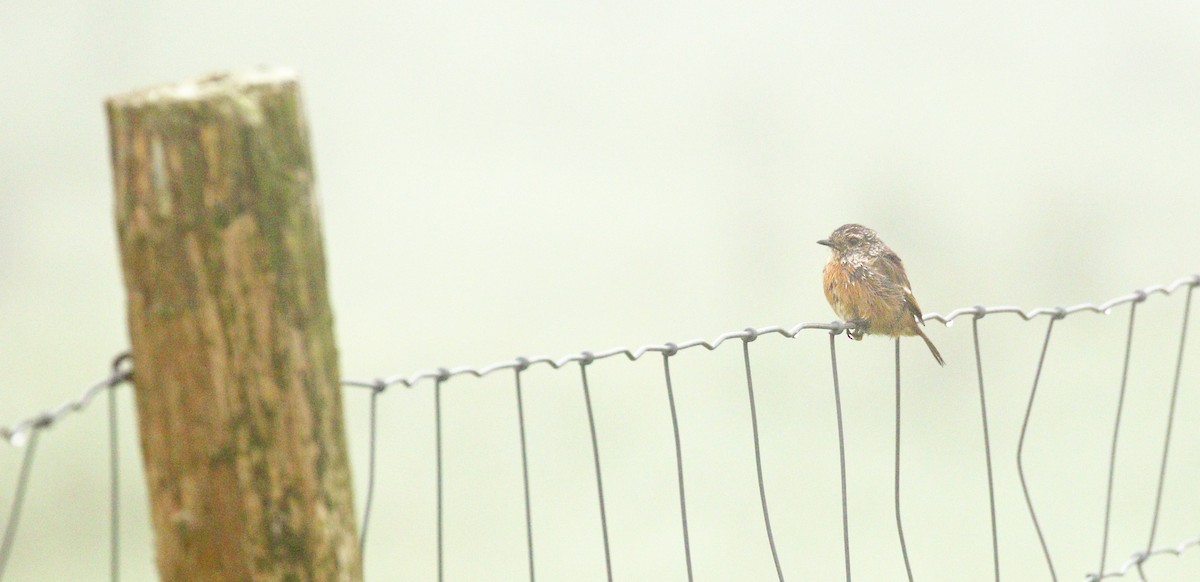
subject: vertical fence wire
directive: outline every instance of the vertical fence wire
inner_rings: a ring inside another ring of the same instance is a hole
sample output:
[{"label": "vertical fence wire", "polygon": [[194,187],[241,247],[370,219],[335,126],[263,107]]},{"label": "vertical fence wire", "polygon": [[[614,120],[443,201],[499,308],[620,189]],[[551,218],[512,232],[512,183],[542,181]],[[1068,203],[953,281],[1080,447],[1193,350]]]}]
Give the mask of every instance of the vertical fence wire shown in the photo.
[{"label": "vertical fence wire", "polygon": [[676,458],[678,485],[685,557],[687,570],[687,575],[689,582],[694,581],[687,517],[682,454],[680,434],[669,363],[670,356],[677,352],[677,347],[673,344],[667,344],[669,350],[663,352],[663,363],[668,400],[672,421]]},{"label": "vertical fence wire", "polygon": [[851,564],[848,519],[847,484],[844,431],[836,355],[836,346],[835,341],[841,330],[834,330],[829,333],[833,384],[837,421],[839,454],[842,513],[842,527],[846,582],[851,582]]},{"label": "vertical fence wire", "polygon": [[1052,316],[1048,325],[1038,362],[1032,387],[1019,438],[1017,450],[1017,463],[1018,473],[1024,497],[1050,573],[1051,579],[1056,582],[1057,577],[1046,541],[1037,518],[1027,483],[1024,469],[1023,458],[1024,445],[1030,418],[1045,357],[1055,322],[1063,316],[1062,310]]},{"label": "vertical fence wire", "polygon": [[531,582],[535,581],[534,551],[531,514],[530,491],[526,434],[523,400],[523,393],[521,381],[521,373],[528,367],[528,361],[523,358],[519,358],[520,365],[515,369],[515,392],[517,408],[521,455],[524,512],[526,535],[529,578]]},{"label": "vertical fence wire", "polygon": [[[1191,298],[1196,285],[1188,286],[1185,302],[1181,328],[1177,358],[1172,387],[1165,434],[1153,515],[1149,538],[1145,551],[1148,553],[1153,550],[1162,501],[1168,457],[1175,415],[1186,338],[1190,315]],[[1139,562],[1139,572],[1141,567]]]},{"label": "vertical fence wire", "polygon": [[40,429],[32,428],[28,435],[28,439],[25,444],[26,448],[19,473],[16,489],[5,530],[3,539],[0,543],[0,580],[3,580],[5,572],[11,553],[30,476],[37,444]]},{"label": "vertical fence wire", "polygon": [[994,573],[995,581],[1000,582],[1000,563],[999,559],[996,511],[993,471],[985,394],[978,331],[978,322],[983,313],[977,313],[972,321],[973,342],[978,381],[985,454],[987,474]]},{"label": "vertical fence wire", "polygon": [[901,381],[900,358],[900,337],[895,337],[895,410],[896,414],[895,435],[895,460],[894,491],[894,505],[897,531],[908,582],[913,582],[913,576],[902,523],[901,512],[901,471],[900,467],[901,455]]},{"label": "vertical fence wire", "polygon": [[[1018,312],[1027,320],[1038,314],[1050,314],[1017,444],[1017,466],[1022,492],[1052,580],[1058,579],[1045,536],[1038,520],[1025,473],[1023,453],[1035,399],[1055,323],[1070,313],[1085,310],[1107,313],[1112,305],[1131,302],[1121,378],[1110,449],[1099,572],[1086,576],[1089,581],[1123,574],[1134,566],[1144,581],[1143,562],[1154,554],[1180,553],[1189,546],[1200,546],[1200,537],[1173,548],[1154,548],[1165,488],[1165,479],[1177,407],[1193,290],[1200,282],[1199,276],[1145,289],[1098,306],[1087,304],[1069,308],[1043,309],[1024,312],[1008,307],[959,310],[945,317],[932,315],[946,323],[959,315],[975,312],[972,328],[987,467],[994,573],[997,582],[1000,577],[994,482],[978,327],[978,320],[987,313]],[[1126,392],[1137,306],[1153,293],[1168,293],[1186,283],[1187,288],[1149,536],[1145,551],[1139,551],[1117,572],[1105,573],[1110,532],[1117,448]],[[711,344],[697,339],[681,346],[671,343],[630,351],[624,348],[594,355],[585,351],[559,363],[544,357],[532,360],[551,363],[556,369],[567,361],[579,361],[592,442],[608,581],[613,579],[597,434],[585,367],[594,360],[622,353],[635,361],[650,348],[661,351],[674,437],[684,551],[689,581],[694,579],[687,516],[680,432],[669,361],[680,349],[701,345],[712,351],[728,338],[742,338],[759,492],[767,536],[779,580],[784,580],[768,512],[749,346],[760,333],[777,332],[791,337],[806,326],[829,330],[831,366],[837,419],[841,491],[843,547],[847,582],[851,579],[846,448],[835,340],[846,324],[803,324],[789,332],[775,326],[726,334]],[[126,353],[115,360],[110,378],[88,390],[82,398],[1,431],[3,436],[19,446],[24,439],[25,450],[18,475],[16,490],[0,545],[0,581],[4,576],[12,552],[31,475],[40,432],[65,413],[82,409],[99,389],[108,389],[108,414],[110,485],[110,579],[118,581],[120,565],[120,476],[117,399],[113,388],[130,379],[133,371],[120,367],[129,358]],[[534,580],[534,568],[530,493],[521,373],[532,361],[522,358],[480,370],[468,368],[423,372],[407,379],[377,380],[371,387],[368,480],[359,548],[364,557],[376,477],[377,419],[378,394],[395,382],[410,386],[423,377],[435,379],[434,397],[437,492],[437,580],[444,580],[444,478],[441,385],[454,374],[469,373],[479,376],[504,367],[516,368],[515,383],[521,444],[526,526],[530,579]],[[896,393],[895,506],[896,527],[909,581],[913,579],[902,523],[901,500],[901,390],[900,347],[898,339],[895,348]]]},{"label": "vertical fence wire", "polygon": [[756,406],[753,385],[749,352],[749,343],[756,337],[754,335],[743,339],[743,350],[744,364],[752,424],[753,441],[759,492],[766,532],[778,579],[783,582],[784,576],[774,538],[770,520],[763,473]]},{"label": "vertical fence wire", "polygon": [[1101,576],[1105,571],[1110,529],[1112,500],[1119,432],[1125,400],[1127,382],[1136,312],[1138,301],[1130,304],[1130,311],[1127,329],[1123,362],[1111,442],[1108,470],[1105,502],[1103,532],[1099,566],[1096,572]]},{"label": "vertical fence wire", "polygon": [[118,432],[117,403],[115,389],[110,386],[107,390],[108,411],[110,482],[110,579],[114,582],[119,581],[119,535],[120,531],[119,476]]},{"label": "vertical fence wire", "polygon": [[443,463],[441,393],[442,385],[448,376],[447,372],[443,369],[435,382],[434,391],[435,423],[436,488],[437,569],[439,582],[444,581],[443,494]]},{"label": "vertical fence wire", "polygon": [[359,536],[360,560],[365,573],[365,551],[373,501],[376,475],[377,415],[378,396],[387,388],[382,382],[378,382],[372,387],[369,404],[367,488],[363,511],[362,524]]},{"label": "vertical fence wire", "polygon": [[[599,505],[600,518],[605,560],[607,581],[612,582],[613,574],[604,495],[603,488],[599,448],[588,379],[586,372],[587,362],[580,361],[580,368],[583,391],[587,414],[593,453],[594,467]],[[680,484],[682,497],[682,480]]]},{"label": "vertical fence wire", "polygon": [[118,401],[115,393],[117,387],[132,378],[132,371],[128,367],[132,361],[132,355],[128,350],[119,354],[112,360],[109,379],[103,383],[108,394],[109,424],[110,472],[110,575],[112,582],[118,582],[120,570],[120,477],[118,431]]}]

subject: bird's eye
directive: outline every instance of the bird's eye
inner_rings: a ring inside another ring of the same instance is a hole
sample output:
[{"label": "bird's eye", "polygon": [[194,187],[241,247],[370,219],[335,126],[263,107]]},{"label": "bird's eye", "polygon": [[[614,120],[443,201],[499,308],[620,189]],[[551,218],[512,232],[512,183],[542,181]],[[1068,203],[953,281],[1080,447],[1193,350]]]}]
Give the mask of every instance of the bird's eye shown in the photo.
[{"label": "bird's eye", "polygon": [[860,237],[854,236],[848,238],[848,244],[852,246],[856,246],[860,244],[862,239]]}]

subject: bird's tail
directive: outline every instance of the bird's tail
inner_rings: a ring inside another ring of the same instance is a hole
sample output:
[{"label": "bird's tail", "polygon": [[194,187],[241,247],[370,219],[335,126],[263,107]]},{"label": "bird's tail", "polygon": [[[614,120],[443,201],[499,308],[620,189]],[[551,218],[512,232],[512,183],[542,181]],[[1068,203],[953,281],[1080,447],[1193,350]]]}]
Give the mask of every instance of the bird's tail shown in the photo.
[{"label": "bird's tail", "polygon": [[937,361],[939,365],[944,366],[945,362],[939,351],[925,333],[920,328],[914,328],[916,332],[924,341],[928,347],[936,361]]}]

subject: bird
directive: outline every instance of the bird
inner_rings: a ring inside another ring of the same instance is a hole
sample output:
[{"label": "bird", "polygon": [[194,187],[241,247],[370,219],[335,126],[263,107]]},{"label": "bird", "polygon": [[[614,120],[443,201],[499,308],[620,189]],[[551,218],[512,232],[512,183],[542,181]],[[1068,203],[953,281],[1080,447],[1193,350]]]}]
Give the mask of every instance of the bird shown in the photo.
[{"label": "bird", "polygon": [[846,224],[833,231],[830,237],[816,242],[831,249],[831,256],[823,271],[823,291],[837,316],[856,327],[847,330],[847,336],[854,340],[861,340],[864,333],[895,337],[916,335],[922,338],[938,364],[944,366],[945,362],[937,348],[921,328],[924,323],[922,312],[914,296],[901,258],[882,241],[874,230],[859,224]]}]

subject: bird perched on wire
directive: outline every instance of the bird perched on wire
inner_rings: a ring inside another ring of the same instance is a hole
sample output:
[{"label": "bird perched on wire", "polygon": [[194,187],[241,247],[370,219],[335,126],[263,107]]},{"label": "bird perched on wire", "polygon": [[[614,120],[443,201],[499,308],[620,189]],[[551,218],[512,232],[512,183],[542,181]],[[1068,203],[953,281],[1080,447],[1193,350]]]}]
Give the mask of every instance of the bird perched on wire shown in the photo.
[{"label": "bird perched on wire", "polygon": [[917,324],[924,325],[922,312],[914,297],[901,258],[881,240],[874,230],[858,224],[847,224],[838,228],[827,238],[816,242],[832,248],[832,254],[823,272],[823,289],[826,297],[838,317],[856,326],[854,330],[846,330],[849,338],[860,341],[864,333],[884,335],[893,337],[918,335],[922,338],[938,363],[944,366],[944,360],[935,346]]}]

